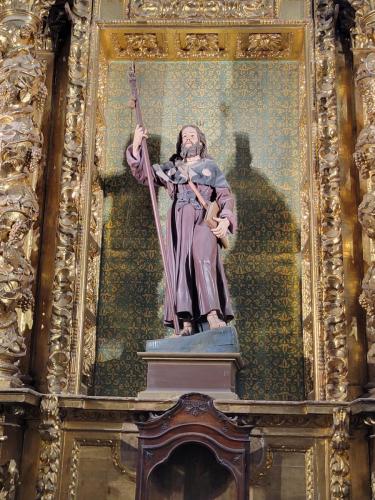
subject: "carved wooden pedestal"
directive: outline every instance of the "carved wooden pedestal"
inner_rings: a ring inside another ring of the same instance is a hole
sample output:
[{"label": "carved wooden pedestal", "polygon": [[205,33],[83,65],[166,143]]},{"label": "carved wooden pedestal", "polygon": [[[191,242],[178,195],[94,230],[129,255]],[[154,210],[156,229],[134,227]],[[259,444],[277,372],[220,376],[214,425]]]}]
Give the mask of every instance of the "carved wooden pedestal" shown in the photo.
[{"label": "carved wooden pedestal", "polygon": [[[186,446],[192,444],[196,446],[190,456],[190,463],[199,461],[199,447],[203,447],[211,453],[221,469],[220,474],[230,473],[233,487],[231,491],[233,500],[248,500],[248,488],[250,441],[250,427],[237,425],[224,414],[216,409],[211,398],[205,395],[193,393],[182,396],[174,407],[167,411],[163,415],[152,418],[146,422],[138,423],[139,437],[136,500],[151,500],[155,497],[153,484],[164,485],[164,496],[160,496],[160,490],[157,498],[170,498],[173,490],[173,498],[194,498],[185,491],[193,485],[201,487],[200,498],[214,498],[214,484],[205,489],[203,483],[199,486],[199,478],[190,467],[179,467],[180,478],[183,478],[179,488],[172,484],[170,491],[164,481],[160,482],[160,478],[164,467],[164,478],[173,475],[173,456],[180,450],[187,450]],[[216,477],[215,483],[219,482],[220,477]]]},{"label": "carved wooden pedestal", "polygon": [[176,353],[154,352],[142,352],[137,354],[147,363],[147,389],[138,394],[138,398],[147,399],[177,398],[183,394],[190,392],[198,392],[206,394],[218,399],[238,399],[235,389],[236,374],[242,363],[239,353]]},{"label": "carved wooden pedestal", "polygon": [[239,351],[237,333],[234,327],[227,326],[223,328],[212,330],[207,330],[191,336],[176,338],[169,338],[146,341],[146,352],[137,353],[147,364],[147,389],[137,395],[141,399],[154,399],[177,398],[186,393],[195,392],[207,394],[214,398],[221,399],[239,399],[235,392],[236,373],[243,366]]}]

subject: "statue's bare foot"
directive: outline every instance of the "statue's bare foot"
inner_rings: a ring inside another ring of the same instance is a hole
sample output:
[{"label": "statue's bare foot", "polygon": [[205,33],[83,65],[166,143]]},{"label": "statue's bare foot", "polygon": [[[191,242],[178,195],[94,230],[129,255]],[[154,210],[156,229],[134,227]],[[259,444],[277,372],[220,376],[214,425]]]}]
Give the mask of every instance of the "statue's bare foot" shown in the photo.
[{"label": "statue's bare foot", "polygon": [[217,311],[215,310],[214,310],[207,314],[207,320],[211,329],[215,329],[222,328],[226,326],[226,323],[218,317]]},{"label": "statue's bare foot", "polygon": [[183,324],[183,328],[180,332],[180,336],[191,336],[192,334],[192,323],[189,321],[184,321]]}]

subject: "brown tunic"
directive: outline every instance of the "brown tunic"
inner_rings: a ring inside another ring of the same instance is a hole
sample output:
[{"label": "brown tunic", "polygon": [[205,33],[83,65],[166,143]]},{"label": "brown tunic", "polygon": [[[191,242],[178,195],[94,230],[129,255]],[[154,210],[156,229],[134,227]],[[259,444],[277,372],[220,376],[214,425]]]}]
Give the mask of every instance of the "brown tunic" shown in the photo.
[{"label": "brown tunic", "polygon": [[[165,294],[164,315],[164,324],[173,327],[173,307],[181,323],[183,319],[204,320],[208,312],[215,309],[225,321],[231,320],[233,315],[227,283],[221,258],[218,240],[204,221],[204,211],[183,176],[179,175],[175,176],[169,174],[172,163],[168,162],[162,166],[154,165],[154,170],[158,175],[153,174],[155,184],[166,188],[173,202],[167,216],[166,239],[167,263],[172,281],[174,304],[170,304],[167,293]],[[234,213],[234,199],[224,177],[212,160],[203,159],[193,168],[204,174],[191,177],[205,201],[216,199],[221,209],[220,217],[227,217],[230,222],[229,231],[234,232],[236,225]],[[134,157],[131,145],[127,151],[127,161],[135,178],[141,183],[147,185],[147,176],[140,161]],[[211,173],[220,181],[212,180],[211,185],[202,184]]]}]

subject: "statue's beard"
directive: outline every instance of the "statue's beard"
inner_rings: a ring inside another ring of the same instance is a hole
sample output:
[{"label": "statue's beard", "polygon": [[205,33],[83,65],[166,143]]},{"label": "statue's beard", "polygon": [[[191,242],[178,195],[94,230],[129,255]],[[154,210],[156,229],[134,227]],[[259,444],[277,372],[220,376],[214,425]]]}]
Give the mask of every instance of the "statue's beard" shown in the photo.
[{"label": "statue's beard", "polygon": [[192,146],[187,147],[183,145],[181,145],[181,150],[180,154],[183,159],[185,160],[188,158],[194,157],[200,155],[202,151],[203,147],[198,141],[197,143],[190,145]]}]

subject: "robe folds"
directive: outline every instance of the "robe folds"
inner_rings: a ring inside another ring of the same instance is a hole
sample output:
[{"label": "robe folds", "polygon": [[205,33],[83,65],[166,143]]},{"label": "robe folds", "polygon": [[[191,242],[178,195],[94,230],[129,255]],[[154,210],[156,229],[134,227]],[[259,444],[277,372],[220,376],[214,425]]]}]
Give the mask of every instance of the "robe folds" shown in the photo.
[{"label": "robe folds", "polygon": [[[166,253],[168,270],[172,280],[174,303],[171,305],[166,292],[164,306],[164,324],[173,328],[173,310],[175,310],[181,326],[184,320],[205,321],[207,313],[216,309],[220,317],[227,322],[234,318],[228,288],[220,253],[220,248],[218,240],[204,221],[205,212],[188,184],[188,178],[179,167],[182,162],[178,160],[167,162],[161,165],[153,165],[154,183],[167,189],[172,201],[172,205],[168,212],[166,232]],[[236,229],[236,219],[234,213],[234,199],[224,175],[212,159],[204,158],[191,166],[191,180],[206,201],[217,201],[220,208],[220,217],[227,217],[230,223],[229,231],[233,233]],[[133,155],[132,146],[128,147],[126,155],[133,176],[141,183],[147,186],[147,175],[141,160]]]}]

